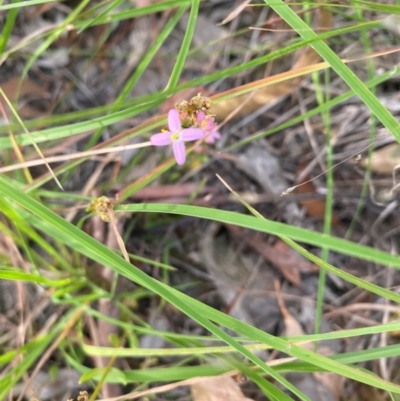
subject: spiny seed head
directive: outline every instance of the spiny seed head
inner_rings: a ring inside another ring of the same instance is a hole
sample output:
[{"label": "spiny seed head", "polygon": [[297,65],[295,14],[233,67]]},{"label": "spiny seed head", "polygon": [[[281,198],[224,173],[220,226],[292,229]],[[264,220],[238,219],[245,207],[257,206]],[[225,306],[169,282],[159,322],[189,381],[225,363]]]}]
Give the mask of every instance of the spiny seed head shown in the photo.
[{"label": "spiny seed head", "polygon": [[112,210],[114,207],[114,203],[112,200],[105,196],[101,196],[101,197],[94,199],[88,206],[86,210],[92,213],[96,216],[100,217],[103,221],[107,222],[111,221],[109,219],[109,210]]}]

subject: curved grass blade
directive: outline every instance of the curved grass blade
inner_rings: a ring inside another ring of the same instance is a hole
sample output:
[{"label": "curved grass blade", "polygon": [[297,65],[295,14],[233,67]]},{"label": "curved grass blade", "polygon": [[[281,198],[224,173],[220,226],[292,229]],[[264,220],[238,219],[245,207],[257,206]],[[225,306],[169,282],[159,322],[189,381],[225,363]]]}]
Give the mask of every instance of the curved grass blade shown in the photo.
[{"label": "curved grass blade", "polygon": [[200,0],[192,0],[192,4],[188,22],[185,34],[180,51],[176,60],[174,64],[174,67],[172,72],[168,83],[165,90],[172,89],[176,87],[184,67],[185,62],[187,57],[194,33],[196,25],[197,18],[200,2]]},{"label": "curved grass blade", "polygon": [[305,40],[315,40],[312,46],[324,60],[328,62],[330,65],[367,106],[370,110],[392,134],[400,143],[400,124],[388,110],[383,105],[366,86],[341,60],[317,34],[286,4],[281,0],[263,0],[268,5],[287,23]]},{"label": "curved grass blade", "polygon": [[286,236],[301,242],[320,247],[325,247],[331,251],[335,251],[364,260],[372,261],[377,263],[391,265],[396,268],[400,268],[400,258],[385,252],[361,245],[345,240],[298,227],[291,226],[286,224],[269,220],[264,220],[251,216],[233,212],[202,207],[186,205],[168,204],[138,204],[120,205],[114,211],[149,212],[154,212],[174,214],[202,218],[229,224],[233,224],[242,227],[279,236]]},{"label": "curved grass blade", "polygon": [[[32,198],[21,191],[14,188],[4,178],[0,176],[0,193],[11,199],[37,216],[48,226],[47,233],[50,233],[74,249],[124,275],[132,280],[157,293],[223,341],[230,345],[260,368],[266,374],[270,376],[289,390],[303,401],[311,401],[283,377],[221,329],[211,322],[201,310],[202,304],[196,301],[196,307],[190,306],[182,299],[183,294],[179,293],[173,293],[161,283],[151,278],[139,269],[126,261],[103,245],[44,206]],[[270,386],[265,384],[265,379],[260,377],[258,381],[259,386],[264,384],[264,389],[268,390]],[[283,394],[281,390],[277,389],[275,390]]]},{"label": "curved grass blade", "polygon": [[258,329],[241,322],[214,309],[160,282],[153,279],[136,267],[126,261],[118,255],[32,198],[19,190],[12,187],[5,178],[0,176],[0,193],[23,207],[42,221],[47,228],[47,232],[88,257],[108,267],[141,285],[153,291],[175,306],[222,340],[233,347],[256,365],[265,373],[269,375],[294,393],[302,400],[308,399],[277,373],[230,336],[209,321],[213,321],[257,341],[263,342],[280,351],[340,375],[389,391],[400,394],[400,386],[390,383],[364,371],[334,361],[264,332]]}]

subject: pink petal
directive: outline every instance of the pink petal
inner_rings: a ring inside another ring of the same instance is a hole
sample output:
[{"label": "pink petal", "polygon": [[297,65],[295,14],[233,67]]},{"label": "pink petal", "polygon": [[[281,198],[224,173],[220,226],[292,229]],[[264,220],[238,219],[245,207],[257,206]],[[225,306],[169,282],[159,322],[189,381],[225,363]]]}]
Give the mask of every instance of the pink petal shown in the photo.
[{"label": "pink petal", "polygon": [[176,161],[178,165],[182,165],[185,163],[186,157],[186,150],[183,141],[178,140],[173,142],[173,151]]},{"label": "pink petal", "polygon": [[205,118],[205,113],[201,110],[200,110],[197,115],[197,120],[199,124],[200,126],[201,124],[201,123]]},{"label": "pink petal", "polygon": [[206,116],[204,112],[201,110],[200,110],[197,115],[197,122],[201,129],[202,129],[207,132],[213,131],[215,128],[216,127],[214,121],[213,117],[209,116]]},{"label": "pink petal", "polygon": [[170,109],[168,115],[168,126],[171,133],[174,133],[181,130],[182,129],[181,124],[181,123],[178,111],[175,109]]},{"label": "pink petal", "polygon": [[150,137],[150,141],[153,146],[163,146],[170,145],[172,142],[171,137],[171,133],[160,133],[153,135]]},{"label": "pink petal", "polygon": [[221,134],[217,131],[210,134],[211,135],[206,136],[205,141],[206,143],[211,144],[215,143],[215,141],[220,139],[221,138]]},{"label": "pink petal", "polygon": [[189,129],[184,129],[181,133],[181,139],[184,141],[194,141],[202,138],[205,134],[203,130],[202,129],[194,128],[187,128]]},{"label": "pink petal", "polygon": [[206,124],[205,130],[208,132],[210,132],[214,130],[216,126],[214,122],[212,117],[208,117],[206,121],[207,121],[207,126]]}]

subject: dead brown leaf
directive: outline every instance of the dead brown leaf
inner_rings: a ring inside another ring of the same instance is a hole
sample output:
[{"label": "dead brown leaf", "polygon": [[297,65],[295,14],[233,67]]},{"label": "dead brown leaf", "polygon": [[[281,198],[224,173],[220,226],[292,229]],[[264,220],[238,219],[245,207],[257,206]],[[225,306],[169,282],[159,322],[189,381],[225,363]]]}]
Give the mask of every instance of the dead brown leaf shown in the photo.
[{"label": "dead brown leaf", "polygon": [[229,22],[239,15],[248,5],[251,1],[252,0],[245,0],[237,7],[220,23],[217,25],[223,25]]},{"label": "dead brown leaf", "polygon": [[[2,83],[0,83],[0,87],[4,92],[7,97],[11,102],[15,101],[15,98],[18,94],[19,98],[26,96],[43,97],[47,97],[47,90],[42,86],[37,85],[37,84],[28,78],[24,79],[20,87],[20,81],[19,77],[11,77],[10,79]],[[21,107],[17,112],[23,117],[28,118],[37,117],[40,113],[34,108],[26,104]],[[6,110],[8,110],[8,106],[4,99],[0,96],[0,101],[3,105]]]},{"label": "dead brown leaf", "polygon": [[[305,334],[300,324],[289,312],[284,302],[281,291],[280,284],[276,279],[274,282],[277,299],[282,314],[284,318],[285,325],[285,329],[283,335],[288,337],[291,336],[300,336]],[[312,349],[313,345],[310,343],[301,344],[302,347],[308,349]]]},{"label": "dead brown leaf", "polygon": [[277,251],[275,251],[274,247],[267,244],[259,237],[253,236],[247,243],[250,247],[264,257],[267,261],[271,262],[288,281],[297,287],[301,287],[301,281],[300,272],[296,265],[286,261],[286,255]]},{"label": "dead brown leaf", "polygon": [[[371,159],[371,169],[374,173],[383,174],[391,174],[396,166],[400,164],[400,144],[396,143],[393,143],[388,145],[373,152]],[[364,168],[366,168],[369,159],[365,158],[359,164]]]},{"label": "dead brown leaf", "polygon": [[[313,400],[324,399],[331,401],[338,401],[341,395],[344,382],[344,378],[338,375],[330,373],[316,373],[311,376],[309,374],[299,373],[296,378],[297,382],[296,387],[297,387]],[[303,329],[299,322],[290,314],[284,302],[281,291],[279,282],[275,280],[274,284],[278,303],[284,318],[285,325],[284,336],[300,336],[305,334]],[[325,346],[326,347],[319,347],[318,352],[323,355],[330,355],[334,352],[329,347]],[[303,348],[310,350],[314,350],[314,343],[311,342],[297,344]]]},{"label": "dead brown leaf", "polygon": [[273,247],[276,253],[279,253],[280,257],[285,258],[287,264],[292,268],[296,267],[300,272],[307,273],[316,273],[319,271],[319,267],[302,256],[288,245],[284,241],[278,240]]},{"label": "dead brown leaf", "polygon": [[[28,78],[23,80],[19,94],[21,96],[29,95],[42,94],[44,88],[39,86]],[[0,86],[11,101],[14,100],[15,95],[17,91],[20,81],[19,77],[13,77],[6,81],[0,84]]]},{"label": "dead brown leaf", "polygon": [[206,378],[202,381],[191,385],[191,390],[192,396],[194,401],[254,401],[250,399],[245,397],[242,392],[239,386],[231,377],[227,376],[216,377]]},{"label": "dead brown leaf", "polygon": [[[304,199],[299,201],[300,205],[304,208],[308,216],[319,219],[323,219],[325,215],[325,206],[326,204],[325,199],[318,198],[317,196],[313,199]],[[317,191],[315,185],[311,180],[312,178],[308,173],[297,185],[295,188],[295,193],[304,195],[309,194],[313,194],[317,195]],[[307,165],[303,163],[297,168],[297,175],[299,176]],[[335,215],[332,215],[332,224],[338,224],[339,221]]]},{"label": "dead brown leaf", "polygon": [[[314,199],[308,199],[300,200],[299,202],[302,207],[306,212],[308,216],[321,219],[325,213],[325,199],[316,198]],[[309,180],[312,178],[308,173],[298,184],[295,189],[295,193],[304,195],[309,194],[316,194],[316,188],[313,182]],[[300,175],[306,166],[303,162],[297,170],[297,175]]]},{"label": "dead brown leaf", "polygon": [[318,272],[319,270],[318,266],[310,262],[293,250],[286,244],[282,241],[278,240],[273,247],[266,243],[265,239],[258,235],[252,235],[246,236],[242,235],[242,231],[239,227],[231,226],[227,226],[230,231],[236,236],[240,236],[245,239],[247,245],[262,256],[276,267],[279,271],[289,282],[298,287],[301,287],[301,281],[300,272]]}]

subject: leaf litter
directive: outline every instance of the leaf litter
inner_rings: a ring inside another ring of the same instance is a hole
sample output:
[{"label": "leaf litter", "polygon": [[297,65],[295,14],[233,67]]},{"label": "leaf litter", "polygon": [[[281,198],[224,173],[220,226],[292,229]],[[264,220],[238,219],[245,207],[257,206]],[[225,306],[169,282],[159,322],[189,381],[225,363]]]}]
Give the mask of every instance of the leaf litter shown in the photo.
[{"label": "leaf litter", "polygon": [[[221,130],[222,138],[215,151],[206,150],[196,174],[174,170],[132,197],[130,201],[178,199],[182,204],[195,191],[201,179],[207,183],[196,195],[194,202],[244,212],[215,178],[215,172],[227,179],[237,192],[252,194],[260,213],[274,220],[321,231],[326,187],[323,175],[302,191],[279,197],[286,189],[304,181],[298,170],[306,161],[308,168],[307,177],[313,178],[322,173],[318,160],[322,160],[326,150],[324,125],[319,114],[307,118],[308,128],[301,122],[232,152],[223,149],[256,133],[272,129],[282,116],[303,114],[295,108],[302,102],[305,113],[316,105],[314,82],[306,75],[275,82],[241,96],[219,100],[219,95],[237,93],[248,83],[257,83],[267,77],[311,67],[321,60],[311,48],[211,84],[205,84],[170,98],[161,107],[161,115],[183,99],[188,100],[199,92],[217,98],[212,110],[220,122],[228,118]],[[151,221],[135,215],[135,225],[121,224],[121,236],[127,239],[127,251],[159,260],[170,257],[162,251],[167,246],[178,272],[170,275],[171,284],[184,287],[187,293],[272,334],[296,335],[313,332],[315,311],[314,301],[317,288],[316,267],[295,254],[282,243],[234,228],[186,219]],[[45,115],[48,110],[64,113],[110,104],[118,95],[126,79],[137,67],[146,49],[168,18],[168,12],[140,17],[140,23],[122,22],[102,28],[90,28],[83,37],[67,31],[54,45],[59,48],[45,53],[34,65],[21,87],[20,97],[28,99],[18,110],[22,117],[29,119]],[[367,160],[370,114],[356,98],[351,98],[329,110],[334,130],[334,159],[339,162],[359,152],[360,162],[350,159],[334,169],[334,216],[337,222],[332,230],[339,237],[346,235],[353,241],[361,241],[368,232],[368,245],[395,252],[400,221],[396,208],[386,210],[387,202],[381,205],[369,192],[365,198],[364,206],[350,233],[348,228],[357,211]],[[249,35],[233,36],[238,31],[258,24],[256,14],[246,1],[236,2],[227,9],[225,2],[202,3],[196,34],[196,44],[201,50],[190,55],[181,79],[182,83],[214,71],[241,64],[244,49],[250,58],[281,47],[291,39],[290,29],[275,15],[270,14],[258,25],[271,27],[271,31],[260,31],[256,40]],[[81,166],[68,180],[67,189],[80,192],[91,178],[90,189],[107,188],[112,195],[129,185],[131,177],[141,178],[166,158],[163,152],[150,154],[145,151],[131,156],[138,157],[138,165],[115,183],[121,165],[116,157],[106,161],[98,155]],[[127,99],[164,89],[174,61],[170,56],[178,48],[186,26],[184,20],[161,49]],[[135,306],[135,312],[140,319],[157,328],[156,315],[163,323],[162,327],[186,334],[203,334],[203,330],[171,307],[166,307],[154,297],[147,295],[135,303],[127,296],[122,301]],[[326,374],[293,374],[291,381],[313,400],[338,400],[341,395],[352,401],[363,391],[354,392],[352,384]],[[388,143],[388,135],[379,127],[379,147],[372,155],[370,186],[389,190],[393,187],[392,172],[398,163],[396,145]],[[201,379],[203,383],[188,383],[196,400],[238,399],[261,399],[259,394],[246,398],[246,384],[242,389],[230,378]],[[37,20],[28,28],[22,24],[10,42],[13,47],[23,44],[26,38],[38,37],[64,17],[67,10],[58,5],[36,10]],[[334,308],[365,304],[379,304],[380,300],[361,291],[354,294],[352,286],[328,278],[325,303]],[[361,320],[380,324],[384,312],[373,308],[355,308],[350,314],[340,313],[327,316],[327,331],[359,327]],[[329,260],[340,268],[385,286],[380,267],[332,253]],[[320,7],[312,15],[317,19],[316,30],[326,31],[349,24],[345,16]],[[395,76],[377,87],[381,101],[397,116],[399,112],[397,96],[399,79]],[[151,117],[148,113],[108,127],[102,132],[101,139],[106,141]],[[369,335],[366,339],[331,345],[325,351],[336,353],[377,346],[376,339]],[[343,57],[365,52],[352,33],[345,36],[342,43],[330,42]],[[397,53],[376,58],[379,71],[388,71],[399,62]],[[333,96],[348,90],[333,74],[330,86],[321,85],[322,91]],[[9,74],[0,84],[11,99],[17,90],[17,80]],[[94,235],[101,232],[105,241],[111,241],[106,228],[90,222],[84,229]],[[351,68],[366,82],[369,78],[363,60],[352,64]],[[387,43],[387,35],[377,30],[373,39],[373,51],[379,51],[382,43]],[[149,367],[173,365],[177,359],[148,360]],[[140,268],[157,278],[161,278],[160,270],[143,262]],[[394,16],[382,22],[397,36]],[[11,63],[11,70],[19,71],[24,63],[16,57]],[[135,2],[135,7],[144,7],[161,2],[144,0]],[[315,139],[315,147],[311,146],[304,132],[310,129]],[[89,140],[81,137],[79,142],[67,146],[81,149]],[[125,367],[141,370],[133,361],[124,360]],[[122,282],[121,293],[136,291]],[[282,282],[282,292],[272,287],[275,280]],[[56,208],[66,214],[64,203],[57,201]],[[393,373],[397,362],[394,358],[388,362]],[[194,160],[189,154],[189,167],[197,167]],[[217,392],[222,387],[227,389],[229,396]],[[400,285],[397,273],[391,285]],[[162,391],[177,391],[172,384]],[[39,320],[43,321],[51,313],[47,310]],[[94,340],[96,328],[87,334]],[[37,167],[34,178],[44,173]],[[88,55],[93,49],[98,53],[95,58]],[[135,333],[145,341],[155,340]],[[23,22],[27,8],[19,14]],[[104,39],[100,47],[96,47],[102,34]],[[103,289],[112,284],[109,276]],[[248,46],[252,39],[258,46]],[[112,323],[106,330],[116,330]],[[40,43],[26,49],[35,50]],[[360,365],[376,370],[373,365]],[[176,397],[189,394],[176,392]],[[370,19],[378,17],[370,11]],[[192,287],[194,278],[200,283]]]}]

